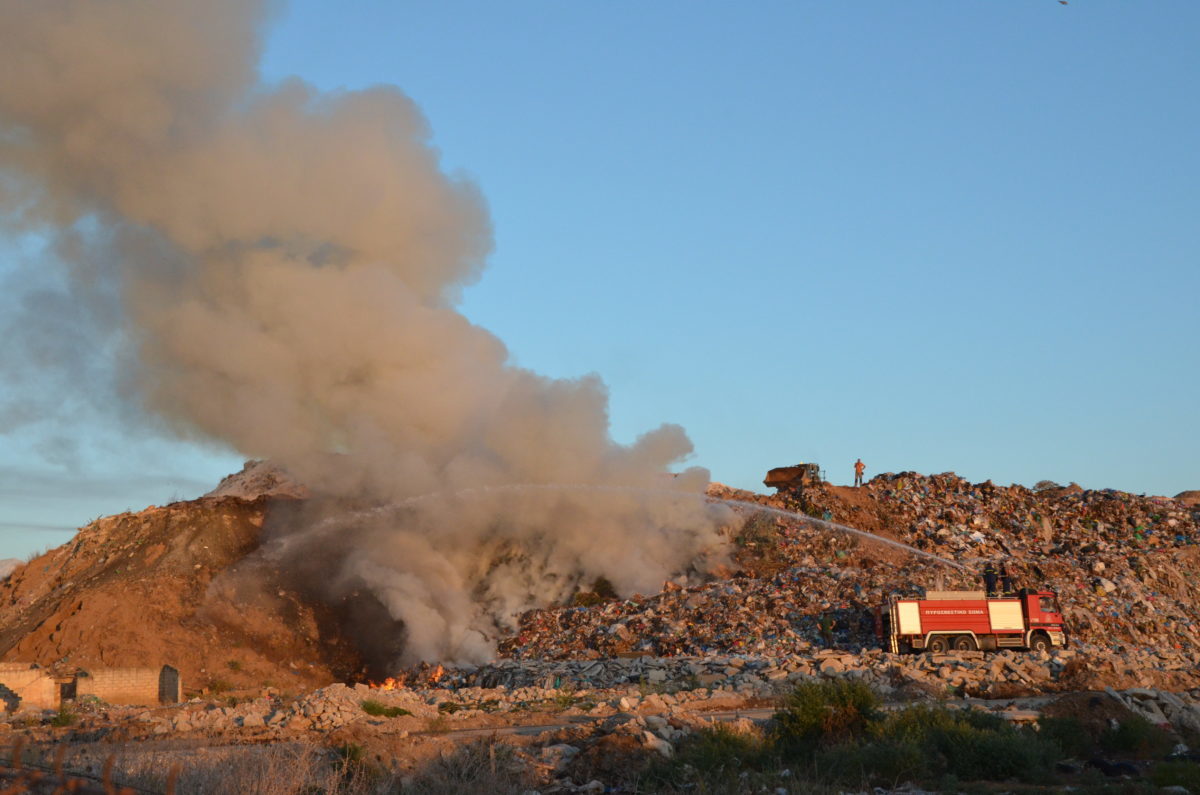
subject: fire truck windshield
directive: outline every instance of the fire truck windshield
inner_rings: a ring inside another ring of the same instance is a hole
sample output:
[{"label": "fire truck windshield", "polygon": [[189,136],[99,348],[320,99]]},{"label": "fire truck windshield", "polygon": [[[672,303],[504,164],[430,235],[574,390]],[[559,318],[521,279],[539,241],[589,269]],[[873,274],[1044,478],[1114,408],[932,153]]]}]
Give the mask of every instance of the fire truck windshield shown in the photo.
[{"label": "fire truck windshield", "polygon": [[1039,600],[1039,609],[1044,613],[1058,613],[1059,611],[1055,597],[1043,596]]}]

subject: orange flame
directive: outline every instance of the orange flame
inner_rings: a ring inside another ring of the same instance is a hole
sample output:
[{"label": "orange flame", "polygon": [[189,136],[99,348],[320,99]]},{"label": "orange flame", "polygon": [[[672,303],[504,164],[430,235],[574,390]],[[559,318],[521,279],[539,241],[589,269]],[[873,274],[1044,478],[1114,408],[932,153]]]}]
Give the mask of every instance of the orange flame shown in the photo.
[{"label": "orange flame", "polygon": [[387,691],[405,689],[405,683],[404,678],[388,677],[381,683],[377,683],[373,682],[369,683],[371,687]]},{"label": "orange flame", "polygon": [[422,664],[421,671],[403,672],[387,678],[381,682],[368,681],[367,685],[378,690],[391,691],[405,689],[411,680],[424,685],[437,683],[445,674],[445,667],[439,664],[431,668],[426,664]]}]

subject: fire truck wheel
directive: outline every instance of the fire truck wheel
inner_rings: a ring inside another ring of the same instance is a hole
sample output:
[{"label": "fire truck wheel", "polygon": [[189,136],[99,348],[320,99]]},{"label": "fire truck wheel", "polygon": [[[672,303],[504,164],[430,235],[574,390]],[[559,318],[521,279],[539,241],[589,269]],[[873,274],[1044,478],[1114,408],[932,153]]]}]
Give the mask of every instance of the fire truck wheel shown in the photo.
[{"label": "fire truck wheel", "polygon": [[1030,641],[1030,648],[1032,651],[1039,652],[1050,651],[1051,645],[1049,638],[1044,634],[1039,632],[1033,635]]},{"label": "fire truck wheel", "polygon": [[978,648],[973,637],[969,635],[960,635],[955,638],[953,642],[953,648],[957,651],[974,651]]},{"label": "fire truck wheel", "polygon": [[947,639],[943,636],[935,636],[929,640],[927,647],[928,651],[933,654],[945,654],[948,650],[948,644]]}]

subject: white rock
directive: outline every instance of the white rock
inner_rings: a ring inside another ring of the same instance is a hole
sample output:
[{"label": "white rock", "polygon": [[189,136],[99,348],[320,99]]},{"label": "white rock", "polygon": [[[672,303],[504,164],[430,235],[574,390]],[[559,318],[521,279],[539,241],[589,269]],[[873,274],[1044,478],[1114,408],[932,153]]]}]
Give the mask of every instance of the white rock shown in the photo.
[{"label": "white rock", "polygon": [[647,747],[659,753],[665,758],[672,758],[674,751],[673,746],[668,741],[664,740],[653,733],[649,731],[644,731],[642,736]]}]

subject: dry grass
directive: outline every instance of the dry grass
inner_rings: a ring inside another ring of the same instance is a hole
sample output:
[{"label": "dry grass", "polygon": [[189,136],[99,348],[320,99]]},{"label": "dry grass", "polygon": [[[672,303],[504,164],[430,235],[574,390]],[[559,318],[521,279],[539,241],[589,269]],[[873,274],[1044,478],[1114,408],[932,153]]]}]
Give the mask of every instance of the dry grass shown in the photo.
[{"label": "dry grass", "polygon": [[246,795],[378,795],[397,793],[420,795],[463,795],[475,793],[518,794],[537,788],[534,772],[522,754],[510,745],[493,740],[481,740],[448,749],[401,779],[397,774],[362,760],[361,746],[348,745],[338,749],[303,742],[254,745],[203,746],[202,741],[185,742],[165,740],[151,748],[130,746],[114,751],[93,747],[90,753],[71,754],[60,745],[52,761],[45,748],[31,749],[24,756],[35,757],[47,771],[52,762],[57,769],[76,770],[99,778],[101,764],[104,779],[119,787],[129,786],[145,792],[169,792],[173,795],[208,795],[212,793],[236,793]]},{"label": "dry grass", "polygon": [[338,765],[336,756],[326,748],[300,743],[265,746],[247,746],[207,749],[180,760],[180,753],[156,751],[126,753],[119,762],[122,773],[118,778],[122,783],[163,792],[174,769],[176,795],[204,795],[221,792],[235,792],[245,795],[299,795],[318,792],[328,795],[363,795],[392,789],[378,773],[358,764]]},{"label": "dry grass", "polygon": [[491,793],[506,795],[526,792],[533,788],[534,782],[522,760],[517,759],[511,746],[498,742],[480,740],[459,747],[447,754],[432,761],[419,772],[403,780],[401,791],[407,795],[462,795],[466,793]]}]

